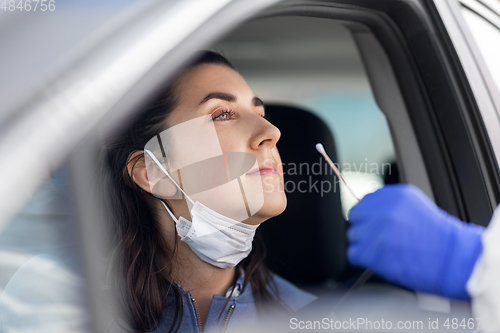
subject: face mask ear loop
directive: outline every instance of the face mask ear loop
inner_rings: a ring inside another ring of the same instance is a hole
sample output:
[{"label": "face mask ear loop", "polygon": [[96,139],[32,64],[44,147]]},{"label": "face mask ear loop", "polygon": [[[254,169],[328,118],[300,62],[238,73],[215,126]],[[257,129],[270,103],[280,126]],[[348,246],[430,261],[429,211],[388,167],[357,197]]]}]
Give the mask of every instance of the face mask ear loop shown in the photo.
[{"label": "face mask ear loop", "polygon": [[170,175],[166,170],[161,164],[151,151],[150,151],[146,149],[144,151],[149,155],[158,166],[167,176],[177,187],[186,197],[194,206],[195,203],[182,189]]},{"label": "face mask ear loop", "polygon": [[164,200],[160,200],[163,205],[175,223],[178,224],[179,222],[179,221],[173,214],[167,206],[163,201]]}]

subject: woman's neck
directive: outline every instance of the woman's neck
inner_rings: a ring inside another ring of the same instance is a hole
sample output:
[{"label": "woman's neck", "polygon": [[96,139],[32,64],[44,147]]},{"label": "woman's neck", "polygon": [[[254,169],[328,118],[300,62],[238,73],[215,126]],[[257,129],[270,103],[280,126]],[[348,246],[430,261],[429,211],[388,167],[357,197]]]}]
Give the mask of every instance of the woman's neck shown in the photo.
[{"label": "woman's neck", "polygon": [[[234,268],[226,269],[216,267],[201,260],[186,243],[180,241],[179,238],[175,239],[176,236],[175,223],[170,216],[161,203],[158,201],[157,209],[158,215],[162,225],[162,233],[168,244],[171,249],[175,248],[177,242],[177,247],[172,267],[172,279],[181,285],[184,290],[196,293],[203,292],[215,294],[224,295],[227,290],[234,282],[235,272]],[[171,203],[172,209],[175,216],[183,216],[190,218],[189,210],[184,200],[177,200]]]},{"label": "woman's neck", "polygon": [[[171,278],[181,286],[185,291],[190,292],[194,299],[198,314],[200,315],[201,323],[203,325],[206,319],[213,295],[225,296],[227,291],[235,283],[235,268],[222,268],[216,267],[201,260],[186,243],[176,239],[175,223],[160,202],[157,208],[158,216],[162,224],[162,232],[170,248],[172,249],[176,248],[175,255],[172,264]],[[171,205],[175,215],[190,216],[186,205],[179,202]]]},{"label": "woman's neck", "polygon": [[234,284],[235,276],[235,268],[218,268],[201,260],[191,249],[186,243],[178,241],[178,248],[176,252],[176,261],[172,271],[172,279],[182,286],[183,289],[192,293],[193,295],[198,294],[200,295],[205,294],[212,296],[215,294],[225,296],[227,290]]},{"label": "woman's neck", "polygon": [[173,266],[172,277],[184,290],[190,292],[193,298],[192,302],[199,317],[200,325],[204,326],[208,315],[213,296],[216,295],[225,296],[228,289],[234,283],[235,277],[235,268],[218,268],[202,261],[196,256],[186,243],[180,242],[179,241],[177,255],[178,262]]}]

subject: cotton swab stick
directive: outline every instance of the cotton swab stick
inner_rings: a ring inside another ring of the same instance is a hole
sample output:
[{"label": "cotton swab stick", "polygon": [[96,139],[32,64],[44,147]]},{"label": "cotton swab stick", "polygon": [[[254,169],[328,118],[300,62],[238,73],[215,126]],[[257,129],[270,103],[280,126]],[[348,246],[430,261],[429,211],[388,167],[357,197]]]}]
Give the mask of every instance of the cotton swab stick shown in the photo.
[{"label": "cotton swab stick", "polygon": [[355,199],[359,202],[360,200],[354,193],[352,189],[348,186],[346,182],[338,168],[335,165],[327,154],[325,150],[323,145],[321,143],[317,143],[315,147],[319,153],[323,156],[333,170],[337,176],[343,183],[348,190]]},{"label": "cotton swab stick", "polygon": [[[348,290],[341,299],[334,307],[331,311],[335,311],[337,307],[345,301],[352,293],[358,289],[370,279],[374,274],[369,270],[365,270]],[[317,150],[325,159],[338,177],[353,196],[359,202],[360,200],[353,192],[351,188],[347,184],[345,180],[342,176],[339,170],[335,165],[327,154],[322,144],[320,142],[315,146]]]}]

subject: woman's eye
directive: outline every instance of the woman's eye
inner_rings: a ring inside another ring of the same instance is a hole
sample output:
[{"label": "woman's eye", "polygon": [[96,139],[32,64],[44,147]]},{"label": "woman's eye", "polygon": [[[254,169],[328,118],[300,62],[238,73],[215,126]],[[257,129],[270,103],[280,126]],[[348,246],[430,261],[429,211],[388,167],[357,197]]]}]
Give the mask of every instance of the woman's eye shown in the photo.
[{"label": "woman's eye", "polygon": [[213,120],[220,121],[224,121],[232,119],[234,115],[234,111],[230,110],[223,110],[215,113],[213,117]]}]

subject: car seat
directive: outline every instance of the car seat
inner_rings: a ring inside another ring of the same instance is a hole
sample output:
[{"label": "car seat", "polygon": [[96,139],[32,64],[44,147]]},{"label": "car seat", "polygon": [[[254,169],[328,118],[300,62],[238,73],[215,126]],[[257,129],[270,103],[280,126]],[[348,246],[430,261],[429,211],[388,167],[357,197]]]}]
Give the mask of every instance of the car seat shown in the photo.
[{"label": "car seat", "polygon": [[[280,105],[265,105],[266,114],[271,122],[281,130],[281,137],[277,144],[284,168],[285,189],[288,201],[286,210],[282,214],[263,223],[258,229],[266,244],[267,252],[266,263],[271,270],[293,283],[303,288],[310,289],[315,286],[323,285],[342,276],[346,269],[346,241],[345,237],[346,225],[342,212],[338,179],[315,148],[316,143],[322,143],[335,164],[338,160],[333,136],[326,124],[319,118],[310,112],[296,107]],[[332,188],[327,192],[328,187],[328,182]],[[320,191],[322,183],[324,192]]]}]

